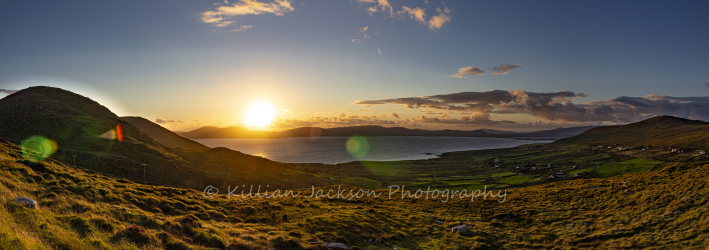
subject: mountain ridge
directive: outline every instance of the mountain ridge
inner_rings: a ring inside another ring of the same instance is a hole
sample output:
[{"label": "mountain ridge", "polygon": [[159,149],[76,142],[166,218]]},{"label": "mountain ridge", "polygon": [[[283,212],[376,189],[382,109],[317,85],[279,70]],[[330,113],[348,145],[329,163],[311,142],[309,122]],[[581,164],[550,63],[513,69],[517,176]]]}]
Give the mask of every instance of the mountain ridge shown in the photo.
[{"label": "mountain ridge", "polygon": [[401,127],[386,127],[374,125],[327,128],[313,127],[302,127],[280,131],[252,131],[242,127],[236,126],[223,128],[208,126],[185,132],[179,131],[174,133],[192,139],[233,138],[277,138],[300,137],[316,137],[365,135],[366,136],[430,136],[453,137],[488,137],[511,138],[535,138],[556,139],[569,137],[578,134],[596,126],[585,126],[565,128],[560,128],[530,132],[519,132],[485,129],[465,131],[461,130],[432,130],[412,129]]},{"label": "mountain ridge", "polygon": [[612,145],[616,144],[620,145],[638,147],[649,147],[653,146],[670,147],[709,148],[709,122],[688,119],[670,116],[658,116],[640,121],[624,125],[596,127],[576,136],[557,141],[557,143],[565,143],[589,145]]}]

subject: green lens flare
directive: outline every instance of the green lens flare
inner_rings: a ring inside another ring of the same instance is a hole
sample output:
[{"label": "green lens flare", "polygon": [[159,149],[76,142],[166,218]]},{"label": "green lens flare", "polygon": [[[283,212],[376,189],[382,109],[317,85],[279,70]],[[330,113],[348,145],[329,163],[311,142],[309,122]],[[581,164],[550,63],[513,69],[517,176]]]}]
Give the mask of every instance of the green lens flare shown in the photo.
[{"label": "green lens flare", "polygon": [[353,157],[359,159],[366,157],[368,153],[369,149],[369,145],[368,141],[365,137],[356,135],[349,138],[346,143],[346,148],[349,154]]},{"label": "green lens flare", "polygon": [[23,157],[28,160],[37,161],[43,161],[54,153],[58,148],[57,143],[50,139],[46,138],[42,136],[35,135],[28,138],[22,141],[21,144]]}]

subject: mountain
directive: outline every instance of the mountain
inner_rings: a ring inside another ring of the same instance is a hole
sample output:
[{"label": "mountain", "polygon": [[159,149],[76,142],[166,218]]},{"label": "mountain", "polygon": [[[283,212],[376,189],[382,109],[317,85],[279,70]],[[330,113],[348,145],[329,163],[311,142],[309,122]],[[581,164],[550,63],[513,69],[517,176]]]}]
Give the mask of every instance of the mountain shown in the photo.
[{"label": "mountain", "polygon": [[562,128],[532,132],[517,132],[486,129],[469,131],[453,130],[431,130],[411,129],[400,127],[387,127],[367,125],[368,126],[359,126],[328,128],[310,127],[304,127],[277,132],[261,131],[253,131],[240,127],[221,128],[211,127],[203,127],[199,129],[187,132],[177,132],[179,135],[194,139],[215,138],[272,138],[295,137],[303,137],[336,136],[340,137],[357,135],[374,136],[429,136],[452,137],[488,137],[511,138],[532,138],[555,139],[564,138],[576,135],[585,131],[593,127],[593,126]]},{"label": "mountain", "polygon": [[559,128],[548,130],[544,130],[532,132],[519,133],[516,137],[523,138],[521,137],[536,138],[552,138],[556,139],[572,137],[580,134],[588,130],[597,127],[595,126],[581,126],[577,127],[563,128]]},{"label": "mountain", "polygon": [[[42,155],[25,149],[26,157],[41,160],[48,155],[53,159],[105,174],[134,181],[168,186],[192,188],[201,190],[210,185],[221,188],[237,184],[269,185],[275,188],[309,187],[309,184],[329,184],[329,180],[306,173],[290,170],[280,163],[222,148],[203,151],[184,150],[167,146],[154,139],[133,124],[120,118],[105,107],[88,98],[62,89],[49,87],[29,87],[0,99],[0,139],[22,144],[27,149],[46,152]],[[166,138],[158,136],[162,141]]]},{"label": "mountain", "polygon": [[167,129],[144,118],[140,117],[120,117],[125,121],[129,122],[151,137],[164,145],[175,148],[180,148],[189,150],[193,150],[202,151],[209,150],[210,148],[201,144],[191,140],[183,137]]},{"label": "mountain", "polygon": [[277,138],[281,136],[278,133],[269,131],[253,131],[237,126],[224,128],[220,128],[207,126],[201,128],[187,132],[176,132],[178,135],[194,139],[221,138]]},{"label": "mountain", "polygon": [[559,143],[566,143],[588,145],[611,145],[616,144],[625,146],[646,147],[650,146],[671,147],[677,147],[701,149],[709,149],[709,123],[703,121],[693,120],[669,116],[658,116],[641,121],[621,126],[609,126],[597,127],[589,130],[576,136],[557,141]]}]

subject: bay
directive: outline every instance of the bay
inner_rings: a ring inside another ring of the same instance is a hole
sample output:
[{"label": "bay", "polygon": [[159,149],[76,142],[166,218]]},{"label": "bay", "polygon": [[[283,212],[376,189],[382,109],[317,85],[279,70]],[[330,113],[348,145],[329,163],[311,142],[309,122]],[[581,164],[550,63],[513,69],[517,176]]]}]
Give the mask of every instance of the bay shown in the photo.
[{"label": "bay", "polygon": [[436,158],[441,154],[446,152],[515,147],[519,145],[537,143],[548,143],[552,141],[544,140],[521,140],[505,138],[475,137],[434,137],[400,136],[358,137],[324,137],[314,138],[302,137],[271,139],[247,138],[193,139],[209,147],[224,147],[247,154],[263,157],[272,160],[287,163],[316,163],[333,164],[359,160],[370,161],[385,161],[414,160]]}]

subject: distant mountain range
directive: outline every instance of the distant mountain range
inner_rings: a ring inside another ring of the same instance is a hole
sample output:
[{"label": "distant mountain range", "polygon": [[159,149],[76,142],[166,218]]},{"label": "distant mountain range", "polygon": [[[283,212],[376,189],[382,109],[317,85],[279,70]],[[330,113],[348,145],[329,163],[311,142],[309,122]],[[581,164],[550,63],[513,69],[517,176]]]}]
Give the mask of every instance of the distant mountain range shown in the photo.
[{"label": "distant mountain range", "polygon": [[411,129],[400,127],[364,126],[341,127],[335,128],[304,127],[277,132],[269,131],[253,131],[240,127],[236,126],[234,127],[221,128],[213,127],[204,127],[188,132],[176,132],[177,134],[188,138],[197,139],[222,138],[274,138],[297,137],[317,137],[322,136],[326,137],[343,136],[363,135],[370,136],[428,136],[451,137],[490,137],[507,138],[530,139],[545,139],[554,140],[574,136],[594,127],[595,126],[588,126],[565,128],[561,128],[531,132],[516,132],[485,129],[468,131],[454,130],[431,130]]}]

